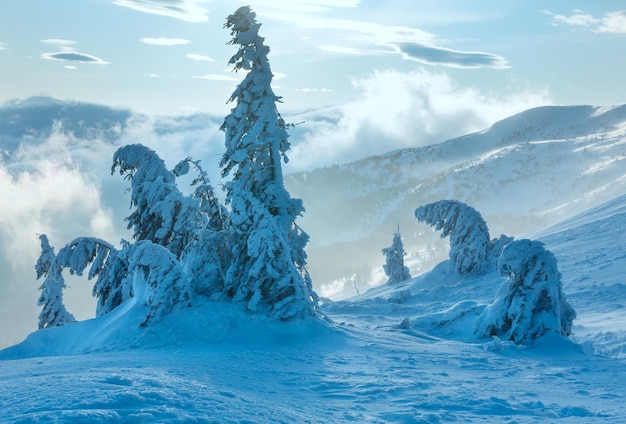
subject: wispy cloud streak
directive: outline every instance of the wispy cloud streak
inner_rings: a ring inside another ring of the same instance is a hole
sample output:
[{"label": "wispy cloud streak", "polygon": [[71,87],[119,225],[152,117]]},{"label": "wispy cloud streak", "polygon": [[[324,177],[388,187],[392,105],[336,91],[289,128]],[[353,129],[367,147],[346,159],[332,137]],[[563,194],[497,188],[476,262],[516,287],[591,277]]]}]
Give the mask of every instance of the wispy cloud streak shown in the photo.
[{"label": "wispy cloud streak", "polygon": [[186,45],[192,42],[191,40],[178,38],[172,38],[160,37],[154,38],[147,37],[139,40],[144,44],[160,46],[169,46]]},{"label": "wispy cloud streak", "polygon": [[204,22],[208,21],[209,10],[202,5],[208,4],[210,0],[114,0],[113,4],[129,8],[140,12],[173,18],[189,22]]}]

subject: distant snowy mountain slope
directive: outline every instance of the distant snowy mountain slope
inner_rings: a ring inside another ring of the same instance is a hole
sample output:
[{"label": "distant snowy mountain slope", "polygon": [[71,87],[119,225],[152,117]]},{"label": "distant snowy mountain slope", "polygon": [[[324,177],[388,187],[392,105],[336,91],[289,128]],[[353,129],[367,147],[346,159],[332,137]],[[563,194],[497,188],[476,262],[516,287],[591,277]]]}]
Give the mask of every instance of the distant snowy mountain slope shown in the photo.
[{"label": "distant snowy mountain slope", "polygon": [[[287,176],[286,183],[292,195],[303,199],[307,210],[301,222],[302,228],[311,229],[312,240],[309,251],[312,276],[319,285],[355,273],[355,267],[381,265],[383,259],[380,253],[398,224],[405,238],[405,249],[415,259],[407,258],[419,267],[418,255],[435,242],[429,231],[416,223],[413,212],[417,206],[444,199],[455,199],[473,206],[484,216],[494,238],[501,234],[518,235],[532,232],[626,192],[626,105],[611,107],[574,106],[566,107],[542,107],[526,111],[497,123],[487,130],[423,148],[400,150],[350,163]],[[331,260],[341,254],[345,259],[343,265],[333,266]]]},{"label": "distant snowy mountain slope", "polygon": [[33,333],[22,344],[0,351],[0,405],[3,422],[87,422],[91,423],[134,422],[253,422],[257,423],[328,422],[398,423],[459,422],[551,422],[622,423],[626,412],[623,382],[626,378],[625,356],[626,288],[622,282],[626,267],[626,240],[621,236],[626,229],[626,196],[621,196],[535,235],[555,253],[563,276],[563,290],[577,312],[572,340],[556,335],[545,336],[529,346],[516,346],[504,340],[481,338],[472,334],[479,312],[492,301],[502,280],[495,270],[481,277],[461,277],[450,271],[445,261],[427,273],[405,282],[380,286],[351,299],[328,304],[323,308],[333,323],[311,320],[277,323],[246,314],[235,305],[206,302],[176,312],[146,329],[138,327],[146,312],[133,298],[115,311],[100,318]]}]

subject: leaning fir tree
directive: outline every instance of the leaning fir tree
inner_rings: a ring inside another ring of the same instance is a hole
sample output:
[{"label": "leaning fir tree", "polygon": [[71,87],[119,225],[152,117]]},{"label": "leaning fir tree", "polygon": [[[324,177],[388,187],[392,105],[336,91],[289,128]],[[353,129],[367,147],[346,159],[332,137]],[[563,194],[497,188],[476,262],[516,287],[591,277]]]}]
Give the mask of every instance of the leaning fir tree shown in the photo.
[{"label": "leaning fir tree", "polygon": [[227,272],[225,290],[234,300],[244,302],[249,310],[263,313],[281,320],[313,314],[317,308],[317,295],[313,292],[310,278],[306,269],[306,254],[304,249],[309,237],[294,223],[304,210],[301,200],[291,198],[284,186],[281,160],[287,161],[286,152],[289,148],[287,126],[275,106],[280,99],[271,88],[272,74],[268,60],[269,47],[264,45],[264,38],[258,35],[260,26],[253,11],[245,5],[228,17],[225,27],[230,29],[232,37],[230,44],[237,46],[239,51],[229,60],[235,71],[247,71],[247,75],[237,87],[229,101],[237,103],[220,128],[225,132],[225,151],[220,164],[223,168],[223,176],[231,176],[231,180],[225,184],[227,202],[231,208],[231,229],[234,233],[232,251],[232,261]]}]

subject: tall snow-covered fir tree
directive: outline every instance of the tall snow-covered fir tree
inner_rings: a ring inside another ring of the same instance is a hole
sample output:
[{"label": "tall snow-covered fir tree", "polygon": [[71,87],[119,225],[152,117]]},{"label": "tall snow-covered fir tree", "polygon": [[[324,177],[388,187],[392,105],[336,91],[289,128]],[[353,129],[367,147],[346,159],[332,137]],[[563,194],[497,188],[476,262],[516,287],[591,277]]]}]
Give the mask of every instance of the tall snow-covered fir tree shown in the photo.
[{"label": "tall snow-covered fir tree", "polygon": [[486,223],[478,211],[466,204],[455,200],[443,200],[418,207],[415,211],[415,215],[418,221],[434,226],[436,230],[442,230],[441,237],[450,236],[450,249],[449,256],[453,269],[461,275],[478,275],[484,273],[490,265],[489,261],[492,244],[490,240],[489,231]]},{"label": "tall snow-covered fir tree", "polygon": [[237,103],[220,128],[225,132],[225,152],[220,162],[224,176],[230,175],[233,179],[225,184],[227,202],[231,207],[231,221],[233,234],[232,261],[227,273],[225,289],[235,300],[245,302],[249,310],[262,311],[275,318],[286,319],[313,314],[317,307],[317,300],[306,267],[306,254],[304,249],[309,236],[296,225],[295,220],[304,210],[301,200],[291,198],[284,185],[281,160],[287,161],[288,140],[287,127],[276,106],[280,99],[271,88],[272,74],[268,59],[269,47],[264,44],[264,38],[258,35],[260,25],[256,20],[256,14],[246,5],[228,17],[225,25],[231,32],[231,44],[238,47],[237,53],[229,60],[235,71],[248,71],[246,77],[237,87],[229,101]]},{"label": "tall snow-covered fir tree", "polygon": [[39,317],[38,328],[41,329],[58,326],[62,326],[76,321],[74,316],[68,312],[63,302],[63,290],[66,286],[62,273],[62,267],[58,264],[56,255],[45,234],[41,234],[39,237],[41,244],[41,254],[35,266],[37,279],[44,277],[44,281],[39,288],[41,291],[38,301],[38,305],[43,307]]},{"label": "tall snow-covered fir tree", "polygon": [[401,235],[399,229],[394,234],[392,245],[389,247],[382,249],[382,253],[386,258],[386,263],[382,266],[385,273],[389,278],[387,283],[392,284],[410,279],[411,277],[409,269],[404,263],[404,257],[406,253],[404,249]]}]

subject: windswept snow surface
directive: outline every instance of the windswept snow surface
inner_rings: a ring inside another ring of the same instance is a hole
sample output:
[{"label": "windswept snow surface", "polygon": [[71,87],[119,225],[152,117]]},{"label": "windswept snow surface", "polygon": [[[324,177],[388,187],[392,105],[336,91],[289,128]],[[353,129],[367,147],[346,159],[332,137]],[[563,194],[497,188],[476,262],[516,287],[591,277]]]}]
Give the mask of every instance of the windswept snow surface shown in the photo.
[{"label": "windswept snow surface", "polygon": [[493,271],[482,277],[462,278],[448,271],[447,261],[431,271],[403,283],[377,287],[357,297],[323,306],[331,322],[315,320],[274,323],[249,315],[231,305],[204,303],[176,312],[147,328],[138,327],[147,310],[132,299],[104,317],[32,333],[23,343],[0,351],[0,422],[70,422],[101,423],[204,422],[289,423],[302,422],[434,423],[443,422],[547,422],[622,423],[626,416],[625,304],[626,246],[626,197],[621,197],[536,235],[557,256],[565,295],[578,313],[572,340],[550,334],[530,346],[516,346],[504,340],[479,338],[472,334],[478,314],[493,300],[502,279]]}]

